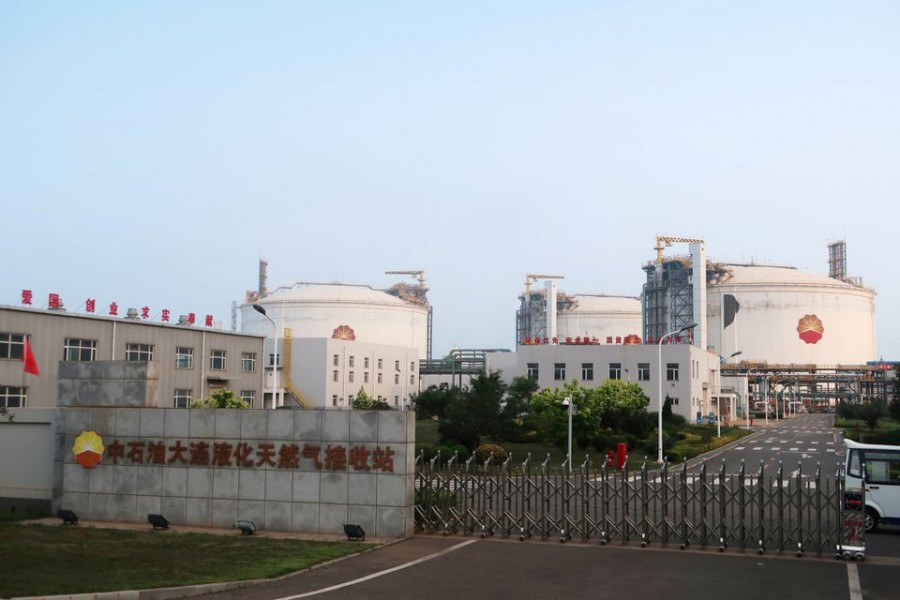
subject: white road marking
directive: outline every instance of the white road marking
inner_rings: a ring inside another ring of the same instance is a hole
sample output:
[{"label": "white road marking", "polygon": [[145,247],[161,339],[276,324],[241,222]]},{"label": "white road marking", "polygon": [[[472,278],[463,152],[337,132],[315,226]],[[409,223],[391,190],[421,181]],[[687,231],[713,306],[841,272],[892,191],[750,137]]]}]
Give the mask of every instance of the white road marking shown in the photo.
[{"label": "white road marking", "polygon": [[791,447],[789,450],[790,452],[794,452],[799,451],[799,447]]},{"label": "white road marking", "polygon": [[468,540],[446,549],[418,559],[381,571],[353,580],[325,588],[304,593],[285,597],[276,600],[294,600],[314,596],[354,585],[392,573],[427,561],[441,556],[462,548],[480,540]]},{"label": "white road marking", "polygon": [[847,563],[849,594],[850,600],[863,600],[857,564],[851,561]]},{"label": "white road marking", "polygon": [[772,446],[771,451],[779,451],[782,449],[779,447],[773,447]]},{"label": "white road marking", "polygon": [[757,451],[764,449],[761,447],[753,447],[752,450]]}]

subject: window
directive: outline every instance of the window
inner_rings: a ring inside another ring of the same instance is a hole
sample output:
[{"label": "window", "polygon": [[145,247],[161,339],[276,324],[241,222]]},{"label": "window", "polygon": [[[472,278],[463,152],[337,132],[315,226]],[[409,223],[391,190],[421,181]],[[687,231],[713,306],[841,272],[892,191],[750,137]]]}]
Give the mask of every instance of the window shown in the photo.
[{"label": "window", "polygon": [[679,367],[678,363],[666,363],[667,375],[667,381],[679,381]]},{"label": "window", "polygon": [[415,383],[415,376],[416,375],[412,374],[410,376],[410,385],[414,385]]},{"label": "window", "polygon": [[399,396],[394,395],[394,406],[399,406]]},{"label": "window", "polygon": [[364,368],[367,369],[370,367],[370,358],[368,357],[364,357]]},{"label": "window", "polygon": [[214,349],[210,351],[210,370],[226,370],[226,351]]},{"label": "window", "polygon": [[400,375],[399,374],[395,374],[394,378],[394,382],[395,384],[399,384]]},{"label": "window", "polygon": [[413,361],[414,362],[410,362],[410,371],[413,372],[415,371],[415,362]]},{"label": "window", "polygon": [[348,374],[348,382],[353,383],[354,381],[354,373],[353,371],[349,371]]},{"label": "window", "polygon": [[621,380],[622,368],[621,363],[609,363],[609,373],[608,378],[614,380]]},{"label": "window", "polygon": [[527,363],[526,370],[526,376],[533,379],[539,379],[539,363]]},{"label": "window", "polygon": [[174,408],[189,408],[192,396],[192,389],[176,389],[174,396]]},{"label": "window", "polygon": [[582,380],[587,381],[592,381],[594,377],[594,370],[593,363],[582,363],[581,368],[581,376]]},{"label": "window", "polygon": [[863,451],[863,458],[866,468],[866,482],[894,486],[900,485],[900,453],[888,450],[869,450],[867,449]]},{"label": "window", "polygon": [[96,340],[66,338],[64,349],[63,361],[80,362],[96,361]]},{"label": "window", "polygon": [[377,358],[377,367],[380,371],[383,367],[383,359],[379,358],[378,360]]},{"label": "window", "polygon": [[6,359],[21,360],[23,355],[24,343],[24,334],[0,333],[0,359]]},{"label": "window", "polygon": [[256,372],[256,353],[244,352],[242,355],[242,372]]},{"label": "window", "polygon": [[338,370],[334,370],[333,373],[333,379],[332,377],[333,382],[338,382],[339,380],[339,372]]},{"label": "window", "polygon": [[280,366],[281,361],[281,356],[273,353],[268,355],[268,367],[274,367]]},{"label": "window", "polygon": [[554,363],[554,380],[560,381],[566,379],[566,367],[565,363]]},{"label": "window", "polygon": [[377,375],[377,383],[383,383],[383,374],[379,372]]},{"label": "window", "polygon": [[348,366],[350,367],[354,367],[355,365],[355,358],[352,354],[351,356],[349,356]]},{"label": "window", "polygon": [[125,360],[133,362],[149,362],[153,360],[154,345],[148,344],[136,344],[130,343],[126,345]]},{"label": "window", "polygon": [[400,371],[400,362],[401,361],[397,360],[395,362],[395,369],[396,371]]},{"label": "window", "polygon": [[187,347],[176,347],[175,365],[176,369],[193,369],[193,348]]},{"label": "window", "polygon": [[364,373],[364,383],[369,383],[369,373],[370,372],[366,371]]},{"label": "window", "polygon": [[26,406],[27,394],[27,387],[4,386],[0,386],[0,407],[11,408],[18,408]]},{"label": "window", "polygon": [[241,400],[246,401],[251,409],[254,405],[255,397],[255,390],[241,390],[239,395],[240,395]]},{"label": "window", "polygon": [[650,367],[649,363],[638,363],[638,381],[650,381]]},{"label": "window", "polygon": [[332,395],[332,406],[338,406],[338,395]]},{"label": "window", "polygon": [[333,357],[333,366],[339,366],[339,356],[338,354],[334,354]]}]

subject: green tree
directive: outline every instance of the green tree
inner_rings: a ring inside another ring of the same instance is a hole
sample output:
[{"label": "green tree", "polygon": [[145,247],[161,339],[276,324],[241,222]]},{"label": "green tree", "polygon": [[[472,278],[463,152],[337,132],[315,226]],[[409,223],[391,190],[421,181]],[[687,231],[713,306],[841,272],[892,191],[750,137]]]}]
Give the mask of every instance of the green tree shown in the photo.
[{"label": "green tree", "polygon": [[896,369],[894,370],[893,391],[893,396],[889,405],[889,412],[891,417],[900,423],[900,370]]},{"label": "green tree", "polygon": [[489,373],[481,373],[472,378],[470,386],[463,388],[460,392],[445,408],[445,416],[439,427],[442,442],[457,441],[472,451],[480,445],[481,437],[485,436],[495,439],[502,439],[510,427],[509,423],[512,419],[504,409],[503,402],[507,387],[502,380],[499,370]]},{"label": "green tree", "polygon": [[877,426],[878,421],[885,413],[884,406],[880,403],[873,400],[862,405],[859,411],[859,416],[867,425],[871,431],[874,431]]},{"label": "green tree", "polygon": [[366,393],[366,392],[362,386],[353,401],[352,400],[351,407],[355,410],[390,410],[391,408],[389,404],[383,400],[374,399]]},{"label": "green tree", "polygon": [[454,386],[450,386],[446,383],[442,383],[438,386],[430,386],[421,392],[417,394],[412,395],[411,400],[415,407],[417,419],[444,418],[448,406],[457,399],[462,391],[459,387]]},{"label": "green tree", "polygon": [[250,409],[249,403],[238,397],[232,389],[220,389],[213,392],[209,398],[203,399],[193,399],[190,403],[190,408],[223,408]]}]

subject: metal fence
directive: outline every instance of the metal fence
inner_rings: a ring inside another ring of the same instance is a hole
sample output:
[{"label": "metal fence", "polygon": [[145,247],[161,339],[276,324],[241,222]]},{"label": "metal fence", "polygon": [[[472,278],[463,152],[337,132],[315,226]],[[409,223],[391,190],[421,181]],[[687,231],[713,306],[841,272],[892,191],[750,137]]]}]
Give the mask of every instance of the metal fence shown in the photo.
[{"label": "metal fence", "polygon": [[[522,463],[478,464],[472,459],[462,464],[454,459],[441,466],[436,459],[429,461],[417,456],[415,523],[418,532],[490,536],[516,536],[522,541],[530,538],[612,542],[706,547],[753,549],[761,554],[767,551],[822,554],[835,553],[839,558],[848,541],[847,523],[859,524],[859,507],[854,504],[854,517],[848,521],[845,508],[842,465],[832,473],[824,473],[818,464],[806,470],[801,463],[788,473],[783,463],[768,471],[763,463],[751,470],[742,463],[738,472],[727,473],[724,461],[718,469],[704,462],[690,470],[687,463],[651,471],[645,463],[638,472],[594,466],[587,461],[570,469],[568,464],[551,466],[549,456],[542,462],[533,462],[530,457]],[[861,528],[849,533],[857,547],[864,547]]]}]

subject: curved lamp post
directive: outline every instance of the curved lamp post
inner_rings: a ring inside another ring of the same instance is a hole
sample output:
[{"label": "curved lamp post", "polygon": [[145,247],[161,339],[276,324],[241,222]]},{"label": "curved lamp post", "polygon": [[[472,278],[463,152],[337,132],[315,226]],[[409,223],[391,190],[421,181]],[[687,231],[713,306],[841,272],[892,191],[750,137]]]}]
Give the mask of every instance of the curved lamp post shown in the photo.
[{"label": "curved lamp post", "polygon": [[658,341],[658,463],[664,464],[663,447],[663,425],[662,421],[663,407],[663,384],[662,347],[663,343],[666,339],[696,327],[697,323],[692,323],[688,325],[672,331],[662,336]]},{"label": "curved lamp post", "polygon": [[252,304],[251,307],[272,323],[273,329],[273,366],[272,408],[278,408],[278,374],[277,370],[278,362],[278,351],[277,347],[278,341],[277,337],[278,331],[277,325],[271,317],[267,315],[266,310],[260,304]]}]

